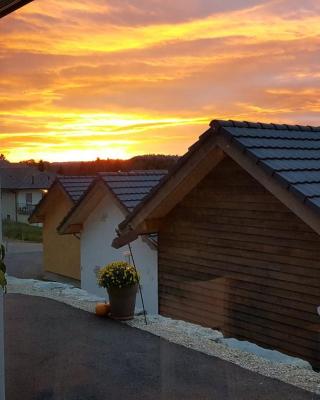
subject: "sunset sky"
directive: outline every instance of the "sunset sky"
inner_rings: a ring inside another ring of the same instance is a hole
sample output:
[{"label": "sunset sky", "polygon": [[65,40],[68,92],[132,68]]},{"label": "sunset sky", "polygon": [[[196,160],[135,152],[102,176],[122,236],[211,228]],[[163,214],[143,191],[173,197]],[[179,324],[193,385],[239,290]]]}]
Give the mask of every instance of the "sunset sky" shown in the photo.
[{"label": "sunset sky", "polygon": [[52,161],[104,158],[126,158],[139,154],[154,153],[183,154],[214,118],[296,123],[320,125],[320,0],[314,0],[129,0],[36,0],[18,11],[0,20],[0,150],[11,161],[34,158]]}]

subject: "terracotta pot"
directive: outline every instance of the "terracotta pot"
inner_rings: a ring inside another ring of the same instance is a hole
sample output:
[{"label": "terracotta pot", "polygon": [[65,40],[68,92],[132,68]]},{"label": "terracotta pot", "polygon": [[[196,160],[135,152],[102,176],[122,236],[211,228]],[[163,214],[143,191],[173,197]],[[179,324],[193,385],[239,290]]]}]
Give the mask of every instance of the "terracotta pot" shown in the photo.
[{"label": "terracotta pot", "polygon": [[138,290],[138,283],[133,286],[120,288],[115,287],[111,287],[107,289],[109,295],[110,307],[110,313],[112,318],[120,320],[125,320],[132,319],[134,316],[137,288]]},{"label": "terracotta pot", "polygon": [[110,311],[110,304],[108,303],[97,303],[95,309],[95,311],[96,315],[101,316],[108,316],[108,315]]}]

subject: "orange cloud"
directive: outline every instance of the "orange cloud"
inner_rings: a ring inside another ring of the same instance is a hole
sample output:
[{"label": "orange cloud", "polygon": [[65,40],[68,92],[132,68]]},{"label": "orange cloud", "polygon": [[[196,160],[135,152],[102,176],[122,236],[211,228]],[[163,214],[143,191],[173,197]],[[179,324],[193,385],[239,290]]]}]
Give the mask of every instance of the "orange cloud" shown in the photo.
[{"label": "orange cloud", "polygon": [[129,157],[136,154],[155,152],[183,153],[213,118],[235,118],[256,120],[319,123],[319,103],[320,77],[318,70],[320,24],[320,6],[317,0],[273,0],[268,1],[248,0],[231,1],[205,0],[189,0],[172,2],[137,0],[119,2],[115,0],[73,0],[61,3],[55,0],[49,0],[44,3],[37,0],[0,22],[0,137],[2,149],[11,160],[30,159],[90,159],[98,157]]}]

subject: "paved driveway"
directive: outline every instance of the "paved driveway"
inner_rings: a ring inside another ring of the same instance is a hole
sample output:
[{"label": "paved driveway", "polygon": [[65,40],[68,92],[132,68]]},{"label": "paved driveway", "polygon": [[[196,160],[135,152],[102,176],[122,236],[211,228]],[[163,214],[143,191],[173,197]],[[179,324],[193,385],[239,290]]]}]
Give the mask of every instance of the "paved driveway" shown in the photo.
[{"label": "paved driveway", "polygon": [[42,267],[43,259],[43,248],[41,243],[34,243],[19,241],[7,241],[6,245],[7,249],[6,259],[5,260],[7,268],[8,274],[15,277],[20,278],[32,278],[37,279],[41,278],[43,272]]},{"label": "paved driveway", "polygon": [[202,354],[168,342],[160,338],[117,322],[100,318],[88,313],[48,299],[12,294],[6,297],[6,350],[7,400],[111,400],[232,400],[277,400],[304,400],[319,399],[319,397],[278,381],[254,373],[222,360]]}]

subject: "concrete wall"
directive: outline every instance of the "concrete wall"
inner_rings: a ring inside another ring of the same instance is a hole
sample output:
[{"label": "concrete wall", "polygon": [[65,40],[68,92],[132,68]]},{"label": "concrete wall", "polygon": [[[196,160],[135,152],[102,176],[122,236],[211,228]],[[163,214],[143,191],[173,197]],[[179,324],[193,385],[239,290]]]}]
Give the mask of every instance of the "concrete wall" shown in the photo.
[{"label": "concrete wall", "polygon": [[32,204],[35,205],[42,199],[43,195],[43,194],[42,190],[38,189],[32,189],[28,190],[19,190],[17,193],[17,203],[24,204],[26,203],[26,194],[28,193],[32,193]]},{"label": "concrete wall", "polygon": [[45,271],[76,279],[80,279],[80,240],[72,235],[59,235],[57,232],[57,228],[60,223],[72,206],[74,204],[59,190],[52,201],[52,206],[45,216],[43,225],[44,267]]},{"label": "concrete wall", "polygon": [[[87,219],[84,225],[81,235],[81,287],[90,292],[102,296],[107,296],[105,289],[99,288],[97,284],[96,274],[97,269],[113,261],[123,260],[128,261],[128,247],[117,250],[111,246],[112,241],[115,236],[115,229],[125,216],[124,212],[121,210],[115,200],[109,195],[104,198]],[[145,306],[148,313],[158,313],[158,285],[157,262],[157,251],[142,239],[138,238],[132,245],[133,254],[137,268],[140,273]],[[142,306],[139,294],[138,293],[136,308],[141,310]]]},{"label": "concrete wall", "polygon": [[16,205],[15,193],[11,191],[6,190],[2,190],[1,193],[1,205],[2,203],[1,212],[2,219],[8,219],[8,215],[10,219],[10,220],[15,221],[16,219]]},{"label": "concrete wall", "polygon": [[32,193],[32,204],[35,205],[42,199],[43,194],[41,190],[37,189],[33,189],[29,190],[20,190],[16,192],[8,190],[4,190],[2,193],[2,211],[1,213],[2,219],[8,219],[8,215],[10,218],[10,220],[19,222],[28,223],[28,219],[29,215],[19,214],[16,209],[16,205],[22,205],[26,204],[26,193]]},{"label": "concrete wall", "polygon": [[[32,193],[32,205],[37,205],[42,198],[43,194],[42,190],[38,189],[34,189],[30,190],[21,190],[17,191],[17,198],[16,200],[18,205],[21,204],[21,205],[26,204],[26,194],[28,193]],[[20,222],[24,223],[28,223],[28,221],[29,215],[21,214],[18,211],[17,216],[17,221]]]}]

